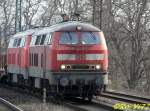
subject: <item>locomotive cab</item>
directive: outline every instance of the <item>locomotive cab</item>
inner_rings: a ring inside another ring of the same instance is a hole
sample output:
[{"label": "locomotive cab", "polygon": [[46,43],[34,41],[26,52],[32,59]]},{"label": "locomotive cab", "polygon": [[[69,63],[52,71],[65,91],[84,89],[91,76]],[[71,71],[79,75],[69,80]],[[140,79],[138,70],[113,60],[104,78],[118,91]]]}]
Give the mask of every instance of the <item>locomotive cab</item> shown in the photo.
[{"label": "locomotive cab", "polygon": [[53,40],[53,50],[52,63],[51,67],[53,70],[53,74],[55,77],[55,81],[57,85],[58,83],[58,91],[62,93],[67,96],[75,96],[89,97],[89,98],[95,95],[99,94],[102,87],[103,86],[108,84],[108,74],[107,76],[108,61],[107,48],[103,32],[96,28],[91,26],[85,27],[87,26],[82,24],[78,25],[76,24],[55,32],[55,37],[54,35],[55,40]]},{"label": "locomotive cab", "polygon": [[57,49],[57,66],[54,68],[57,68],[57,70],[66,71],[74,71],[78,70],[85,71],[96,71],[103,72],[107,71],[108,66],[107,59],[107,48],[105,42],[105,41],[103,38],[103,32],[58,32],[60,36],[59,36]]}]

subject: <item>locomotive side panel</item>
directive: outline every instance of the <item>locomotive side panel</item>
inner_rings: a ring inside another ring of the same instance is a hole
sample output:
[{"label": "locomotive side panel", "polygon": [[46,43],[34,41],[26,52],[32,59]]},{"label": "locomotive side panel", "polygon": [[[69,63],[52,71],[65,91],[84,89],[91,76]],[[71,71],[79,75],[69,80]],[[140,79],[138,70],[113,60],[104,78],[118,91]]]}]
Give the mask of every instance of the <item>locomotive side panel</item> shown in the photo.
[{"label": "locomotive side panel", "polygon": [[9,45],[7,51],[7,59],[8,59],[7,63],[9,79],[11,79],[8,81],[12,82],[11,81],[16,83],[19,82],[22,84],[23,84],[24,79],[28,79],[28,59],[29,53],[28,55],[29,50],[29,46],[31,38],[31,36],[34,31],[35,30],[27,30],[29,31],[21,32],[19,33],[10,38]]},{"label": "locomotive side panel", "polygon": [[[35,36],[31,38],[34,39],[30,41],[33,43],[30,44],[29,59],[30,64],[29,67],[29,75],[33,77],[43,78],[45,72],[45,76],[47,72],[49,74],[48,77],[50,76],[51,69],[51,65],[52,59],[51,61],[52,44],[51,40],[50,40],[52,36],[49,32],[48,34],[38,35],[33,35]],[[44,40],[42,39],[45,38]],[[48,44],[50,45],[47,45]]]},{"label": "locomotive side panel", "polygon": [[31,39],[31,35],[29,35],[25,36],[24,38],[22,38],[24,42],[22,44],[19,49],[18,47],[18,50],[20,50],[20,63],[19,67],[20,69],[20,73],[18,73],[24,77],[24,79],[28,79],[28,74],[29,60],[29,47]]},{"label": "locomotive side panel", "polygon": [[16,48],[8,48],[7,52],[8,50],[7,55],[8,53],[8,73],[10,73],[19,74],[20,72],[19,68],[20,62],[19,64],[20,60],[19,61],[20,57],[19,53],[20,55],[20,53],[18,49]]},{"label": "locomotive side panel", "polygon": [[30,47],[30,49],[29,53],[30,57],[29,56],[30,60],[29,71],[29,76],[42,78],[43,76],[43,67],[40,67],[44,64],[41,62],[43,62],[42,58],[43,59],[45,58],[41,56],[44,56],[41,54],[44,54],[44,47],[37,46],[35,47]]}]

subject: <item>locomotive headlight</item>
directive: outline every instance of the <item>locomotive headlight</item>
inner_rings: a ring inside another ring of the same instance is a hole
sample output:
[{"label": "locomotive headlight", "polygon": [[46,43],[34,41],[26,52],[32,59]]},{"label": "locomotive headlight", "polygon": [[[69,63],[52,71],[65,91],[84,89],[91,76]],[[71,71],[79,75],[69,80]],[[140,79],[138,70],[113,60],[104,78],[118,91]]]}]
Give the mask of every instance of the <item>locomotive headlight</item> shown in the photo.
[{"label": "locomotive headlight", "polygon": [[80,31],[81,29],[82,31],[82,27],[81,26],[77,26],[76,29]]},{"label": "locomotive headlight", "polygon": [[61,68],[63,70],[67,67],[65,65],[61,65],[60,69]]},{"label": "locomotive headlight", "polygon": [[100,69],[101,68],[100,65],[96,65],[96,69]]},{"label": "locomotive headlight", "polygon": [[63,86],[67,86],[69,83],[69,82],[68,78],[64,77],[63,76],[60,80],[60,84]]}]

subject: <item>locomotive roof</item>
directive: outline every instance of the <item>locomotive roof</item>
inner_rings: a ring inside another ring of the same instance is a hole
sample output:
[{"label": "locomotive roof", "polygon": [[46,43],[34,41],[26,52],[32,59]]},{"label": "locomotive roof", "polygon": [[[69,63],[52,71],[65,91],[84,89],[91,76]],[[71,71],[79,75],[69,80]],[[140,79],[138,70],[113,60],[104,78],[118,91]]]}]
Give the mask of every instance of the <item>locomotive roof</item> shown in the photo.
[{"label": "locomotive roof", "polygon": [[77,26],[78,26],[82,27],[82,31],[101,31],[101,30],[94,26],[90,24],[80,22],[76,21],[68,21],[70,22],[65,22],[59,23],[55,25],[53,25],[49,27],[41,28],[31,29],[21,32],[18,33],[13,36],[13,38],[18,37],[22,37],[28,35],[33,35],[31,34],[39,35],[48,33],[52,32],[61,31],[76,31]]},{"label": "locomotive roof", "polygon": [[60,31],[76,31],[77,26],[78,26],[82,27],[81,31],[99,31],[101,30],[96,27],[90,24],[80,22],[74,21],[70,21],[68,22],[64,22],[48,27],[46,27],[40,30],[37,30],[39,31],[34,34],[36,35],[40,35],[41,34],[53,32]]},{"label": "locomotive roof", "polygon": [[39,29],[30,29],[22,32],[19,32],[13,36],[13,38],[18,37],[22,37],[27,35],[31,35],[37,30]]}]

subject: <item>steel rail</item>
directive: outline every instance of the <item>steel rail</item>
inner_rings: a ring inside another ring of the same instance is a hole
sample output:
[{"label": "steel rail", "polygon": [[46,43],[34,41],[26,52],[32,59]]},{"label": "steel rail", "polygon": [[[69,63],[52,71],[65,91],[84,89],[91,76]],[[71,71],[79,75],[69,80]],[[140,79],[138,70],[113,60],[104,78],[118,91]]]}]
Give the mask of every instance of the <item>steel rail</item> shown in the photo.
[{"label": "steel rail", "polygon": [[[61,101],[61,103],[60,102],[60,101],[55,99],[55,98],[48,97],[47,100],[48,104],[50,102],[56,104],[61,104],[69,108],[74,110],[77,111],[89,111],[85,109],[73,104],[69,101]],[[41,95],[39,94],[40,93],[36,94],[34,92],[22,89],[18,87],[11,87],[7,85],[3,85],[4,88],[9,88],[11,90],[22,93],[33,96],[37,98],[42,99]],[[14,110],[17,111],[24,111],[22,110]]]},{"label": "steel rail", "polygon": [[134,96],[130,95],[117,93],[111,92],[107,93],[109,92],[103,92],[100,96],[111,99],[113,99],[125,102],[130,103],[143,104],[150,104],[150,100],[148,99],[146,99]]},{"label": "steel rail", "polygon": [[77,111],[90,111],[86,109],[81,107],[78,105],[73,104],[70,102],[64,102],[63,104],[67,107],[68,107]]},{"label": "steel rail", "polygon": [[[66,105],[66,102],[68,105],[68,103],[80,109],[80,108],[83,109],[78,111],[83,111],[81,110],[85,111],[83,110],[88,111],[94,111],[94,110],[98,111],[98,110],[102,111],[104,109],[106,111],[113,111],[114,109],[113,105],[111,104],[106,103],[102,102],[95,101],[94,99],[90,102],[87,100],[83,100],[80,98],[76,98],[72,101],[76,101],[74,102],[71,101],[73,100],[68,100],[70,101],[66,100],[64,101]],[[117,110],[120,111],[122,110]]]},{"label": "steel rail", "polygon": [[140,96],[130,95],[123,93],[111,91],[105,91],[107,92],[103,92],[109,94],[118,95],[123,97],[127,97],[131,98],[135,99],[134,98],[139,100],[146,101],[150,103],[150,98],[142,97]]},{"label": "steel rail", "polygon": [[[98,100],[94,98],[92,102],[94,104],[97,106],[101,107],[109,111],[114,111],[114,105],[112,104],[103,102]],[[117,111],[121,111],[123,110],[119,110]]]},{"label": "steel rail", "polygon": [[[90,108],[96,107],[100,109],[100,108],[108,110],[108,111],[113,110],[114,110],[113,107],[113,105],[108,103],[100,102],[94,100],[90,103],[86,104],[83,103],[85,102],[81,102],[81,104],[77,102],[80,102],[80,100],[76,102],[69,101],[65,99],[60,102],[61,101],[54,99],[56,98],[52,98],[48,97],[47,100],[47,102],[51,102],[57,104],[61,104],[67,107],[76,111],[92,111],[86,108],[87,107],[92,107]],[[31,91],[22,89],[18,87],[11,87],[7,85],[3,85],[3,87],[8,88],[17,92],[21,92],[22,93],[31,95],[40,99],[41,99],[41,95]],[[20,110],[16,110],[14,111],[18,111]]]},{"label": "steel rail", "polygon": [[6,100],[0,97],[0,102],[2,103],[14,111],[23,111],[23,110],[13,104]]}]

